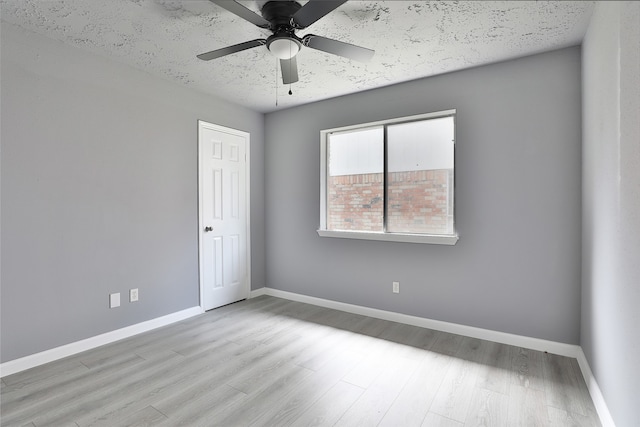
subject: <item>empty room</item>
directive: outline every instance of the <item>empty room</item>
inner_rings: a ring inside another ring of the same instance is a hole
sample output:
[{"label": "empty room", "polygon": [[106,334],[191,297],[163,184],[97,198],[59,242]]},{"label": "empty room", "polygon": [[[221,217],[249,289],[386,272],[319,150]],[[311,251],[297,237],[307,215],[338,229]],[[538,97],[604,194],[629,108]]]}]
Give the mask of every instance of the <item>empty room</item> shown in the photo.
[{"label": "empty room", "polygon": [[632,427],[640,424],[640,2],[627,1],[91,0],[0,0],[0,425],[5,426],[607,426]]}]

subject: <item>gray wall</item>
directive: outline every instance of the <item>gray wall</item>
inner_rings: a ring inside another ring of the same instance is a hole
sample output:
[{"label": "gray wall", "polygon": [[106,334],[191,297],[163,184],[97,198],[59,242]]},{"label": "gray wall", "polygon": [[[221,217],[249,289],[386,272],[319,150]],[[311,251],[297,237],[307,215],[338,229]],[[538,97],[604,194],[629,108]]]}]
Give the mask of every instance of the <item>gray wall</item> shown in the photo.
[{"label": "gray wall", "polygon": [[[270,288],[412,315],[573,344],[579,342],[580,318],[581,173],[581,98],[580,49],[576,47],[420,80],[268,114],[265,121],[267,147],[265,163],[266,178],[267,284]],[[457,227],[461,238],[455,247],[444,246],[322,238],[315,233],[319,223],[319,133],[322,129],[453,108],[457,109],[456,186]],[[395,296],[390,288],[393,280],[401,281],[401,293]]]},{"label": "gray wall", "polygon": [[640,335],[638,328],[640,323],[640,72],[640,2],[607,2],[597,4],[583,47],[583,91],[584,95],[583,138],[583,278],[581,344],[617,427],[637,426],[640,419]]},{"label": "gray wall", "polygon": [[[264,219],[264,116],[156,78],[114,62],[23,31],[2,22],[1,104],[2,138],[1,182],[2,200],[1,223],[2,264],[1,281],[1,358],[3,362],[199,305],[197,239],[197,119],[203,120],[251,132],[251,164],[252,276],[254,289],[265,286]],[[108,293],[122,292],[122,307],[108,309]],[[128,303],[128,288],[140,288],[140,302]]]}]

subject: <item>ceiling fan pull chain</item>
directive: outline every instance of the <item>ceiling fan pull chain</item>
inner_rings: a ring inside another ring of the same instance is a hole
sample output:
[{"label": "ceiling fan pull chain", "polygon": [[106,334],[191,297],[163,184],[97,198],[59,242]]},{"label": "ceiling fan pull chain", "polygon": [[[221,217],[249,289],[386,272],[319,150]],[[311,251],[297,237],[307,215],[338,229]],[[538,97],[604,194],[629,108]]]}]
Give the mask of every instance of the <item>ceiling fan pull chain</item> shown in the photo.
[{"label": "ceiling fan pull chain", "polygon": [[[292,75],[292,70],[291,72],[292,64],[291,66],[292,62],[293,61],[289,61],[289,75]],[[291,83],[289,83],[289,90],[288,94],[291,95],[292,95],[291,87]],[[290,53],[291,51],[291,45],[289,45]]]},{"label": "ceiling fan pull chain", "polygon": [[277,108],[278,105],[278,88],[277,90],[278,82],[278,60],[276,57],[275,65],[276,63],[275,72],[275,98],[276,100],[275,104]]}]

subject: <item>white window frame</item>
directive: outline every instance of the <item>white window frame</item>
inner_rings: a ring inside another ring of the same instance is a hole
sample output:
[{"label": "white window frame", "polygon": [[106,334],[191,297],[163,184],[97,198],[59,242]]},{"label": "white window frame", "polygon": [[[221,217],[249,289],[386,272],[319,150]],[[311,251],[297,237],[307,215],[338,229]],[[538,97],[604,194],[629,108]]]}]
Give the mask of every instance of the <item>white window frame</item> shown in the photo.
[{"label": "white window frame", "polygon": [[448,245],[455,245],[459,238],[455,225],[455,177],[454,181],[454,231],[452,235],[418,234],[390,232],[352,231],[327,230],[327,188],[328,166],[328,137],[331,133],[362,129],[377,126],[454,116],[454,177],[455,175],[455,121],[456,109],[448,110],[380,121],[324,130],[320,131],[320,153],[321,157],[320,178],[320,226],[317,232],[319,236],[324,237],[384,241]]}]

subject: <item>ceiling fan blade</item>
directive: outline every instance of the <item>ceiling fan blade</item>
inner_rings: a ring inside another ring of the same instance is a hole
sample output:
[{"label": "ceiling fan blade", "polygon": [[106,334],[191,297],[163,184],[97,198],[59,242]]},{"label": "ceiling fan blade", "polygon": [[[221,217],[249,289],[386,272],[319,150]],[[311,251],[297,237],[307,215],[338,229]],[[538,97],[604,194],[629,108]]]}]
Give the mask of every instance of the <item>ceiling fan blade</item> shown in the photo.
[{"label": "ceiling fan blade", "polygon": [[288,60],[284,59],[280,59],[281,70],[282,72],[283,84],[289,84],[294,83],[298,81],[298,74],[296,57],[295,56]]},{"label": "ceiling fan blade", "polygon": [[309,26],[326,15],[334,10],[347,1],[348,0],[309,0],[306,4],[293,15],[292,19],[296,28],[305,28]]},{"label": "ceiling fan blade", "polygon": [[209,0],[213,3],[242,18],[250,22],[259,27],[264,28],[270,28],[270,23],[266,19],[247,8],[236,1],[230,0]]},{"label": "ceiling fan blade", "polygon": [[310,34],[303,37],[303,44],[308,47],[354,60],[365,62],[369,61],[375,53],[375,51],[370,49],[365,48],[325,37]]},{"label": "ceiling fan blade", "polygon": [[197,55],[197,58],[207,61],[231,54],[239,52],[248,49],[267,44],[265,39],[257,39],[230,46],[212,51],[205,53]]}]

